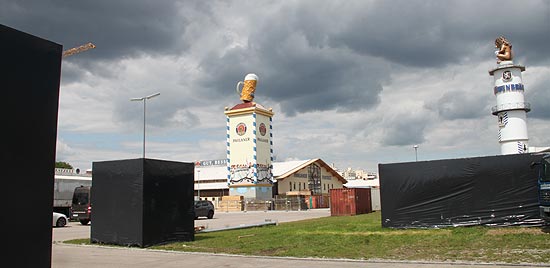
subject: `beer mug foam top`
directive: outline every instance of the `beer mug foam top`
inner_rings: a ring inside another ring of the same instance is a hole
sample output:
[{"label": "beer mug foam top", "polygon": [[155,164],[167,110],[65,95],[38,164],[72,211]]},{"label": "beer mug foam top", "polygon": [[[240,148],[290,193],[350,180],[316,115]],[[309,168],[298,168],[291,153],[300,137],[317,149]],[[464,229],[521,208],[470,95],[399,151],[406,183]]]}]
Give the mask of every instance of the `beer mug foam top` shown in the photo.
[{"label": "beer mug foam top", "polygon": [[[256,74],[250,73],[245,76],[244,82],[240,80],[237,84],[236,90],[240,95],[240,99],[245,102],[249,102],[253,101],[254,97],[254,93],[257,85],[258,77]],[[242,91],[240,88],[241,84],[242,86]]]}]

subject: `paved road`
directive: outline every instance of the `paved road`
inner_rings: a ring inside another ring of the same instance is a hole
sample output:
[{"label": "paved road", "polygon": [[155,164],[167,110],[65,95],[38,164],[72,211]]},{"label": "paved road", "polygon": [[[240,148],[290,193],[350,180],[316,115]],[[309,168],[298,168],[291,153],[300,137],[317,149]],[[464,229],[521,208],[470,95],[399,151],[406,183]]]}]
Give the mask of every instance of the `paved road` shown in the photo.
[{"label": "paved road", "polygon": [[[357,267],[388,268],[476,268],[482,267],[517,268],[518,266],[497,265],[491,264],[485,265],[465,263],[461,264],[457,263],[453,264],[448,263],[392,262],[358,261],[287,258],[261,257],[248,257],[216,254],[189,253],[130,248],[113,248],[93,246],[82,246],[62,244],[53,244],[53,263],[52,267],[57,268],[73,267],[88,268],[104,268],[108,267],[127,268],[173,268],[190,267],[213,268],[261,268],[265,267],[276,268],[307,268],[311,267],[320,268],[348,268]],[[535,266],[522,266],[526,267],[537,267]]]},{"label": "paved road", "polygon": [[[264,267],[281,268],[303,268],[307,267],[326,268],[340,267],[345,268],[358,267],[387,268],[391,267],[400,268],[465,268],[498,267],[507,268],[518,267],[518,265],[509,265],[462,263],[433,263],[411,262],[330,260],[316,259],[240,256],[220,254],[190,253],[153,250],[148,249],[74,245],[62,244],[64,240],[79,238],[90,238],[90,226],[83,226],[78,223],[72,222],[66,228],[53,228],[52,267],[57,268],[106,268],[110,267],[131,268],[172,268],[181,267],[222,268],[260,268]],[[271,222],[284,222],[329,216],[331,211],[324,209],[318,210],[296,211],[240,212],[217,213],[213,219],[202,219],[194,221],[196,226],[203,226],[209,229],[215,229]],[[519,267],[550,267],[541,265],[522,265]]]}]

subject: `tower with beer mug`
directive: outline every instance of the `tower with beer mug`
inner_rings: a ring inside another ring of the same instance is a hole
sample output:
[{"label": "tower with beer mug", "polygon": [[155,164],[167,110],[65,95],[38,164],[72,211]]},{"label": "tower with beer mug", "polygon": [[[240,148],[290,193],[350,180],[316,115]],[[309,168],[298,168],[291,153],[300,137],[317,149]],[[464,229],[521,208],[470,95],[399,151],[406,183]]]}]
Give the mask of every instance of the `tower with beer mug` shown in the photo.
[{"label": "tower with beer mug", "polygon": [[513,59],[512,46],[510,42],[501,36],[495,40],[495,45],[496,49],[495,54],[497,57],[497,67],[489,71],[489,74],[494,77],[494,94],[497,99],[497,105],[492,108],[492,114],[498,117],[498,137],[501,148],[501,155],[528,153],[528,137],[526,119],[526,113],[530,111],[530,104],[524,101],[524,86],[522,79],[521,72],[526,71],[524,66],[514,64]]},{"label": "tower with beer mug", "polygon": [[237,90],[243,103],[238,104],[231,108],[226,107],[224,112],[227,118],[227,179],[230,195],[240,195],[247,199],[264,200],[272,199],[273,176],[272,171],[273,152],[272,145],[272,118],[274,114],[271,108],[267,109],[261,105],[254,102],[254,95],[258,81],[258,76],[254,74],[246,74],[244,81],[237,82]]}]

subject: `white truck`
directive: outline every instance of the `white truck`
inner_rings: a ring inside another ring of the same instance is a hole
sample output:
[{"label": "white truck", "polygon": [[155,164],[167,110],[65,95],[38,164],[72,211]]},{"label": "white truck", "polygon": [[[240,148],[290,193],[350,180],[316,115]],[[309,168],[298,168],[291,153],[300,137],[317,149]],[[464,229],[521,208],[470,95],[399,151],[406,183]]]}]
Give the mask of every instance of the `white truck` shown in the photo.
[{"label": "white truck", "polygon": [[91,174],[82,174],[76,169],[64,169],[56,168],[55,171],[54,186],[54,190],[53,211],[65,214],[69,219],[71,215],[71,207],[72,203],[73,195],[75,188],[82,186],[92,186],[92,178]]}]

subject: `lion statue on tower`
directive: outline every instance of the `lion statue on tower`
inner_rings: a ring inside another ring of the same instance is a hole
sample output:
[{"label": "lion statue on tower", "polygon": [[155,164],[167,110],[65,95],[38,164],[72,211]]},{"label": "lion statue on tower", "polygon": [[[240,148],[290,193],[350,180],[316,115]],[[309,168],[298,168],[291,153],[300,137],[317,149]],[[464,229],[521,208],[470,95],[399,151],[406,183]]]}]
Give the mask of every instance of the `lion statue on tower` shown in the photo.
[{"label": "lion statue on tower", "polygon": [[495,46],[497,50],[495,52],[497,59],[497,63],[501,64],[501,61],[510,61],[513,59],[512,44],[503,36],[499,36],[495,41]]}]

